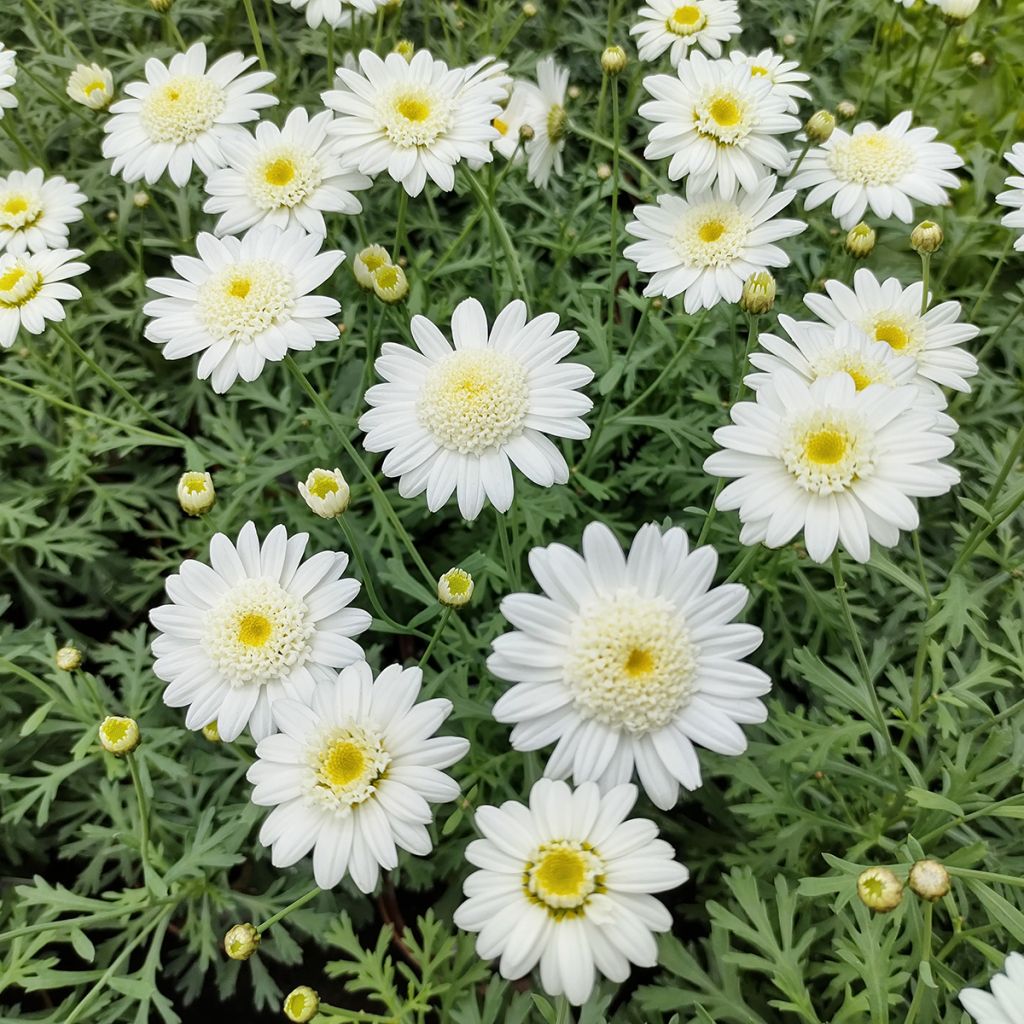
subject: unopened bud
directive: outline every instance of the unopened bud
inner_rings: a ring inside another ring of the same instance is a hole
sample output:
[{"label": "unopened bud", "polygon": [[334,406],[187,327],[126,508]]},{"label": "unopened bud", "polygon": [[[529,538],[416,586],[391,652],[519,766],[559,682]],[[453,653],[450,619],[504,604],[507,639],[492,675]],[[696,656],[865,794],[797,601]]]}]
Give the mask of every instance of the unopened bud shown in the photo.
[{"label": "unopened bud", "polygon": [[755,315],[760,315],[770,312],[774,305],[776,294],[776,283],[771,273],[766,270],[757,272],[749,276],[743,286],[740,302],[740,306],[745,312]]},{"label": "unopened bud", "polygon": [[520,139],[525,142],[533,139],[535,135],[535,131],[531,125],[525,123],[520,126],[519,133]]},{"label": "unopened bud", "polygon": [[216,496],[211,475],[207,472],[190,471],[183,474],[179,480],[177,488],[177,496],[181,507],[188,515],[197,516],[208,512],[215,504]]},{"label": "unopened bud", "polygon": [[792,33],[786,33],[782,38],[783,45],[788,46],[794,46],[797,41],[796,36]]},{"label": "unopened bud", "polygon": [[358,284],[365,289],[373,290],[373,273],[380,267],[389,265],[392,261],[388,250],[377,243],[364,248],[355,255],[352,262],[352,269]]},{"label": "unopened bud", "polygon": [[137,209],[142,209],[148,206],[150,202],[150,197],[148,193],[143,191],[136,191],[133,196],[133,204]]},{"label": "unopened bud", "polygon": [[567,90],[567,95],[569,99],[578,99],[582,94],[579,86],[575,85],[570,85]]},{"label": "unopened bud", "polygon": [[317,992],[308,986],[300,986],[292,990],[285,999],[282,1007],[285,1017],[296,1024],[306,1024],[314,1018],[319,1011],[320,1002]]},{"label": "unopened bud", "polygon": [[845,120],[849,120],[856,116],[858,109],[857,104],[850,100],[841,100],[836,107],[836,112],[839,118]]},{"label": "unopened bud", "polygon": [[833,114],[825,110],[819,110],[810,117],[804,126],[808,139],[818,144],[826,142],[831,136],[835,128],[836,122]]},{"label": "unopened bud", "polygon": [[223,941],[223,946],[228,957],[234,960],[248,960],[256,952],[261,940],[261,936],[253,924],[247,922],[233,926],[226,934]]},{"label": "unopened bud", "polygon": [[66,87],[66,93],[74,101],[93,110],[102,110],[110,104],[114,95],[113,79],[110,70],[95,63],[87,65],[79,63],[69,76]]},{"label": "unopened bud", "polygon": [[523,3],[521,9],[522,13],[525,18],[532,18],[536,16],[538,12],[538,9],[535,4],[528,1]]},{"label": "unopened bud", "polygon": [[140,740],[140,730],[136,721],[130,717],[108,716],[101,724],[98,731],[101,744],[106,751],[119,756],[130,753],[138,747]]},{"label": "unopened bud", "polygon": [[72,672],[78,669],[82,665],[83,656],[80,649],[72,645],[68,645],[58,649],[55,655],[55,663],[58,668],[66,672]]},{"label": "unopened bud", "polygon": [[846,251],[852,256],[858,259],[866,258],[873,251],[876,241],[876,231],[865,223],[860,222],[848,231],[845,243]]},{"label": "unopened bud", "polygon": [[944,238],[943,230],[937,223],[930,221],[922,221],[913,230],[911,236],[911,247],[920,254],[929,255],[937,251],[942,245]]},{"label": "unopened bud", "polygon": [[172,8],[174,0],[149,0],[151,8],[158,13],[167,13]]},{"label": "unopened bud", "polygon": [[987,61],[986,55],[980,51],[974,51],[968,55],[968,64],[973,67],[978,68],[983,67]]},{"label": "unopened bud", "polygon": [[903,891],[903,884],[891,870],[881,867],[872,867],[862,872],[857,879],[857,895],[865,905],[876,912],[885,913],[892,911],[901,903]]},{"label": "unopened bud", "polygon": [[329,470],[315,467],[308,475],[305,481],[298,484],[298,490],[310,509],[322,518],[336,518],[348,509],[350,498],[350,488],[339,469]]},{"label": "unopened bud", "polygon": [[978,8],[981,0],[938,0],[938,5],[947,23],[954,26],[964,23]]},{"label": "unopened bud", "polygon": [[627,64],[627,55],[623,47],[616,45],[607,47],[602,53],[600,61],[602,70],[606,75],[613,76],[620,74],[625,68]]},{"label": "unopened bud", "polygon": [[610,178],[612,174],[612,169],[610,165],[602,162],[596,169],[596,175],[600,181],[604,181]]},{"label": "unopened bud", "polygon": [[926,859],[915,862],[910,871],[908,880],[911,890],[923,899],[933,902],[943,898],[950,890],[950,880],[948,872],[942,864],[934,860]]},{"label": "unopened bud", "polygon": [[408,293],[409,287],[406,275],[401,266],[387,265],[376,268],[373,274],[373,290],[377,297],[388,303],[394,303],[402,300]]},{"label": "unopened bud", "polygon": [[215,743],[221,741],[217,719],[205,724],[201,730],[204,737],[209,741]]},{"label": "unopened bud", "polygon": [[397,53],[404,57],[407,61],[410,61],[415,51],[415,46],[413,42],[407,39],[402,39],[396,43],[393,52]]},{"label": "unopened bud", "polygon": [[438,579],[438,601],[447,606],[457,608],[465,606],[471,599],[475,586],[472,576],[467,572],[459,568],[451,568]]}]

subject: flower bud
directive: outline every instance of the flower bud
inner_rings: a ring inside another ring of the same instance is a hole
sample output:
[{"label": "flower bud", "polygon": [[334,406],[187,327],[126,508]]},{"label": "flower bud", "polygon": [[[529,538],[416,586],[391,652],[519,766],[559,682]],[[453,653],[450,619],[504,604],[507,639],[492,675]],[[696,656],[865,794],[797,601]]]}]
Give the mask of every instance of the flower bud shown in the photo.
[{"label": "flower bud", "polygon": [[209,741],[215,743],[221,741],[217,719],[205,724],[201,730],[204,737]]},{"label": "flower bud", "polygon": [[57,667],[61,670],[67,672],[72,672],[78,669],[81,665],[83,658],[81,650],[74,646],[69,644],[57,650],[54,661]]},{"label": "flower bud", "polygon": [[306,1024],[316,1016],[319,1010],[319,1001],[318,992],[307,986],[300,986],[292,990],[285,999],[283,1005],[283,1013],[288,1020],[297,1024]]},{"label": "flower bud", "polygon": [[392,264],[389,252],[382,245],[374,244],[363,249],[356,254],[352,262],[352,269],[358,284],[365,289],[373,291],[373,274],[378,268]]},{"label": "flower bud", "polygon": [[596,175],[600,181],[608,180],[612,174],[612,168],[609,164],[603,163],[596,168]]},{"label": "flower bud", "polygon": [[173,5],[174,0],[149,0],[151,8],[158,13],[167,13]]},{"label": "flower bud", "polygon": [[915,862],[910,871],[908,880],[911,890],[923,899],[933,902],[943,898],[950,890],[950,880],[948,872],[942,864],[934,860],[926,859]]},{"label": "flower bud", "polygon": [[339,468],[332,470],[316,468],[308,474],[305,483],[298,483],[298,490],[310,509],[323,519],[335,518],[345,512],[349,505],[350,497],[350,489]]},{"label": "flower bud", "polygon": [[839,118],[845,120],[849,120],[856,116],[858,109],[857,104],[849,100],[841,100],[836,107],[836,112]]},{"label": "flower bud", "polygon": [[616,45],[607,47],[602,53],[600,60],[602,71],[609,76],[615,76],[621,73],[625,68],[628,62],[627,55],[623,47]]},{"label": "flower bud", "polygon": [[968,64],[972,67],[979,68],[985,66],[987,59],[986,55],[980,51],[974,51],[968,55]]},{"label": "flower bud", "polygon": [[743,286],[740,302],[740,306],[745,312],[755,315],[760,315],[770,312],[773,307],[776,295],[776,286],[775,281],[771,273],[766,270],[757,272],[749,276]]},{"label": "flower bud", "polygon": [[519,133],[520,140],[524,142],[532,140],[535,136],[535,132],[533,128],[530,124],[525,123],[520,126]]},{"label": "flower bud", "polygon": [[458,608],[466,605],[471,599],[475,585],[471,575],[460,568],[451,568],[438,579],[438,598],[439,602],[449,607]]},{"label": "flower bud", "polygon": [[901,903],[903,891],[903,884],[891,870],[881,867],[872,867],[862,872],[857,879],[857,895],[865,905],[876,912],[885,913],[892,911]]},{"label": "flower bud", "polygon": [[581,90],[579,86],[575,85],[570,85],[567,90],[567,95],[569,99],[576,100],[582,95]]},{"label": "flower bud", "polygon": [[209,511],[215,503],[216,497],[212,478],[209,472],[188,471],[180,477],[177,487],[177,494],[180,506],[188,515],[195,516],[201,515]]},{"label": "flower bud", "polygon": [[407,39],[403,39],[398,41],[395,45],[393,52],[397,53],[404,57],[406,61],[410,61],[415,51],[415,46],[413,42]]},{"label": "flower bud", "polygon": [[913,230],[911,236],[911,247],[918,253],[922,255],[930,255],[937,251],[942,245],[944,238],[943,230],[937,223],[930,221],[922,221]]},{"label": "flower bud", "polygon": [[247,922],[234,925],[226,934],[222,943],[228,957],[234,960],[248,960],[256,952],[261,940],[261,936],[253,924]]},{"label": "flower bud", "polygon": [[901,41],[905,34],[905,29],[902,21],[898,19],[890,22],[882,27],[881,35],[882,39],[890,43],[897,43]]},{"label": "flower bud", "polygon": [[133,204],[137,209],[142,209],[148,206],[150,202],[150,197],[148,193],[144,191],[138,191],[133,194]]},{"label": "flower bud", "polygon": [[795,45],[797,41],[796,36],[792,33],[786,33],[782,38],[782,42],[784,46],[790,47]]},{"label": "flower bud", "polygon": [[874,250],[876,239],[876,232],[864,222],[860,222],[848,231],[845,243],[846,251],[852,256],[859,259],[867,257]]},{"label": "flower bud", "polygon": [[834,115],[827,110],[819,110],[810,117],[804,126],[808,139],[820,145],[827,141],[833,133],[836,123]]},{"label": "flower bud", "polygon": [[373,274],[373,290],[377,297],[388,303],[394,303],[402,300],[408,294],[409,286],[403,267],[389,264],[376,269]]},{"label": "flower bud", "polygon": [[130,753],[138,747],[141,738],[139,726],[135,720],[129,717],[107,716],[101,724],[98,731],[100,743],[105,750],[118,756]]},{"label": "flower bud", "polygon": [[528,1],[523,3],[521,9],[522,13],[525,18],[532,18],[536,16],[538,12],[538,9],[535,4]]},{"label": "flower bud", "polygon": [[92,110],[101,110],[109,105],[114,96],[113,79],[111,71],[94,63],[89,65],[78,64],[69,76],[66,87],[66,93],[74,101]]}]

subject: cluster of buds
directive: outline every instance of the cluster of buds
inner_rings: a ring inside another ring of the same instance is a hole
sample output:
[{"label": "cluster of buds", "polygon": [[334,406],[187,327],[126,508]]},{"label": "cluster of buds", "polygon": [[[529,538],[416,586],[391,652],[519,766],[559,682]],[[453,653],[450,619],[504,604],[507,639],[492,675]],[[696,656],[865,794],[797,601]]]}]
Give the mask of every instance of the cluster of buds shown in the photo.
[{"label": "cluster of buds", "polygon": [[352,262],[354,276],[361,287],[367,290],[371,290],[382,300],[391,303],[397,302],[404,298],[409,289],[408,282],[402,266],[393,264],[389,252],[382,246],[373,244],[358,252]]},{"label": "cluster of buds", "polygon": [[347,510],[350,500],[350,488],[339,469],[329,470],[315,467],[308,475],[305,481],[298,484],[298,490],[310,509],[319,516],[326,519],[336,518]]},{"label": "cluster of buds", "polygon": [[[857,880],[857,895],[866,906],[877,913],[887,913],[897,908],[903,899],[904,884],[891,869],[883,867],[873,867],[862,871]],[[923,859],[915,862],[909,871],[908,880],[909,888],[922,899],[932,903],[941,899],[950,892],[950,878],[947,870],[940,862],[930,859]]]}]

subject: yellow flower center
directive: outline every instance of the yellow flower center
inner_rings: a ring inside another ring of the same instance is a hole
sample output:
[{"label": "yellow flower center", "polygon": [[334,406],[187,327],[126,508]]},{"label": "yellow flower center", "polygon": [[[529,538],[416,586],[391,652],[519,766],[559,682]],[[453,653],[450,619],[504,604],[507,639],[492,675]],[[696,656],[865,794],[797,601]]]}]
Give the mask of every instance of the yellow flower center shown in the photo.
[{"label": "yellow flower center", "polygon": [[565,849],[552,851],[545,854],[535,869],[534,877],[539,891],[546,895],[579,898],[582,892],[586,875],[586,864],[580,852]]},{"label": "yellow flower center", "polygon": [[278,187],[286,185],[295,177],[296,169],[294,163],[286,158],[279,158],[272,161],[264,170],[264,179],[268,184]]},{"label": "yellow flower center", "polygon": [[818,465],[835,465],[843,458],[847,450],[847,438],[841,433],[832,429],[824,429],[811,434],[807,437],[804,443],[804,452],[807,459]]},{"label": "yellow flower center", "polygon": [[330,746],[321,763],[321,772],[332,787],[346,787],[364,772],[366,765],[366,758],[361,748],[351,741],[337,741]]},{"label": "yellow flower center", "polygon": [[738,104],[732,99],[728,97],[719,97],[712,102],[709,107],[709,112],[712,118],[722,127],[735,127],[741,119],[741,110]]},{"label": "yellow flower center", "polygon": [[293,280],[289,271],[282,265],[266,260],[248,260],[226,267],[210,276],[199,288],[197,311],[205,329],[217,340],[230,338],[248,344],[257,336],[289,316],[295,301]]},{"label": "yellow flower center", "polygon": [[760,65],[753,65],[750,67],[751,75],[755,77],[769,76],[770,72],[768,68]]},{"label": "yellow flower center", "polygon": [[0,291],[9,291],[15,288],[15,287],[27,273],[26,269],[20,266],[15,266],[6,271],[0,278]]},{"label": "yellow flower center", "polygon": [[240,277],[232,280],[227,289],[228,294],[235,298],[244,299],[248,296],[252,286],[251,280],[245,277]]},{"label": "yellow flower center", "polygon": [[31,267],[26,261],[19,259],[0,274],[0,309],[16,308],[25,305],[35,297],[43,283],[42,275]]},{"label": "yellow flower center", "polygon": [[532,902],[545,908],[550,916],[558,920],[568,917],[579,917],[585,914],[585,906],[591,895],[604,891],[604,863],[589,844],[571,840],[553,840],[539,846],[526,864],[523,879],[524,894]]},{"label": "yellow flower center", "polygon": [[901,325],[895,322],[882,320],[875,325],[875,337],[877,341],[884,342],[897,351],[905,349],[910,339],[908,333]]},{"label": "yellow flower center", "polygon": [[323,499],[339,490],[339,486],[333,475],[327,474],[317,476],[309,490],[317,498]]},{"label": "yellow flower center", "polygon": [[398,269],[393,265],[380,263],[373,271],[373,275],[376,283],[379,288],[386,291],[395,287],[398,283],[399,278]]},{"label": "yellow flower center", "polygon": [[154,88],[143,101],[140,110],[140,119],[143,127],[153,142],[180,144],[193,141],[212,126],[216,118],[224,109],[226,98],[223,88],[205,75],[180,75]]},{"label": "yellow flower center", "polygon": [[377,784],[384,775],[391,761],[391,757],[384,748],[381,736],[362,727],[351,726],[335,730],[313,750],[311,764],[315,777],[313,795],[328,807],[342,814],[349,814],[352,808],[374,796]]},{"label": "yellow flower center", "polygon": [[699,31],[703,28],[707,20],[706,16],[702,9],[695,4],[685,4],[675,9],[672,14],[666,21],[666,28],[675,35],[684,36],[692,35]]},{"label": "yellow flower center", "polygon": [[104,735],[111,744],[118,744],[124,739],[128,732],[131,724],[130,720],[120,717],[109,717],[103,722],[102,727]]},{"label": "yellow flower center", "polygon": [[502,136],[506,135],[509,129],[508,123],[500,118],[496,118],[492,120],[492,125]]},{"label": "yellow flower center", "polygon": [[627,675],[634,679],[650,675],[656,669],[656,660],[650,651],[644,648],[634,648],[629,653],[626,659],[624,668]]},{"label": "yellow flower center", "polygon": [[914,150],[902,139],[892,137],[879,130],[854,135],[834,143],[828,152],[827,161],[830,168],[841,181],[864,185],[892,185],[914,168],[916,161]]},{"label": "yellow flower center", "polygon": [[98,90],[102,92],[105,91],[105,84],[103,80],[95,79],[84,85],[83,90],[87,95],[92,93]]},{"label": "yellow flower center", "polygon": [[258,613],[250,613],[243,616],[239,623],[238,630],[238,639],[240,643],[250,647],[262,647],[270,638],[272,631],[272,624],[266,616]]},{"label": "yellow flower center", "polygon": [[386,253],[382,252],[372,252],[368,250],[361,255],[362,261],[366,268],[371,274],[388,264],[389,259]]},{"label": "yellow flower center", "polygon": [[726,229],[726,225],[721,220],[710,220],[701,225],[698,232],[701,241],[708,243],[714,242],[721,238]]},{"label": "yellow flower center", "polygon": [[870,427],[855,414],[844,410],[820,410],[798,416],[789,422],[788,436],[784,441],[780,454],[786,468],[805,491],[822,496],[844,492],[859,480],[869,477],[875,469],[875,451],[874,434]]},{"label": "yellow flower center", "polygon": [[376,105],[379,126],[391,144],[401,148],[430,147],[450,129],[455,99],[431,83],[404,82],[383,93]]},{"label": "yellow flower center", "polygon": [[22,213],[28,208],[28,202],[26,198],[22,196],[13,196],[4,203],[3,209],[5,213],[14,215]]},{"label": "yellow flower center", "polygon": [[395,103],[395,108],[398,113],[407,120],[413,122],[423,122],[431,115],[431,106],[421,94],[407,94],[398,98]]}]

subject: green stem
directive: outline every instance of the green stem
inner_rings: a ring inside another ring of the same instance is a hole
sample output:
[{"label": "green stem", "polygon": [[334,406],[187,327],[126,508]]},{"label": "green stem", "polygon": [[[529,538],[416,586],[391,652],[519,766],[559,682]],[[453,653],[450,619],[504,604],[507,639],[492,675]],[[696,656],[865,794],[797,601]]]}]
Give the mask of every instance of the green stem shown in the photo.
[{"label": "green stem", "polygon": [[923,919],[918,952],[918,965],[917,980],[912,1001],[904,1024],[914,1024],[921,1005],[926,987],[922,974],[922,969],[924,965],[930,962],[932,954],[932,936],[933,904],[929,902],[923,902]]},{"label": "green stem", "polygon": [[188,47],[170,11],[166,11],[163,16],[165,23],[169,31],[175,42],[180,48],[182,52],[186,51]]},{"label": "green stem", "polygon": [[262,924],[256,926],[256,930],[261,935],[272,926],[297,909],[305,905],[318,895],[322,891],[319,887],[315,887],[267,919]]},{"label": "green stem", "polygon": [[135,762],[134,754],[129,752],[125,756],[135,791],[140,822],[140,852],[144,883],[147,890],[151,892],[150,878],[153,870],[149,860],[149,814],[138,768]]},{"label": "green stem", "polygon": [[920,315],[923,319],[927,311],[930,297],[929,291],[930,285],[931,253],[921,252],[920,256],[922,268],[922,294]]},{"label": "green stem", "polygon": [[[627,150],[621,150],[620,155],[621,159],[633,166],[636,171],[654,183],[657,187],[667,189],[671,187],[666,183],[643,162],[634,156]],[[615,142],[602,137],[578,125],[574,122],[570,122],[570,130],[575,134],[613,152],[619,149]]]},{"label": "green stem", "polygon": [[791,170],[789,170],[786,176],[788,178],[796,174],[796,173],[813,144],[813,140],[808,138],[805,142]]},{"label": "green stem", "polygon": [[0,125],[11,140],[14,143],[26,165],[26,169],[38,163],[32,155],[23,142],[15,130],[10,117],[6,117],[0,120]]},{"label": "green stem", "polygon": [[518,255],[504,222],[498,212],[489,201],[486,191],[473,172],[468,171],[465,177],[479,204],[484,207],[485,213],[497,234],[508,259],[519,296],[525,300],[529,293],[526,285]]},{"label": "green stem", "polygon": [[268,66],[265,55],[262,41],[252,2],[252,0],[243,0],[248,22],[254,45],[260,66],[264,71],[268,70]]},{"label": "green stem", "polygon": [[398,261],[406,244],[406,218],[408,202],[408,195],[403,184],[399,183],[399,192],[393,260]]},{"label": "green stem", "polygon": [[968,321],[973,323],[982,305],[987,298],[1003,265],[1012,249],[1014,240],[1012,233],[1006,232],[1007,237],[1002,251],[991,272],[982,290],[971,311]]},{"label": "green stem", "polygon": [[426,649],[419,662],[419,667],[422,671],[428,660],[440,638],[451,615],[453,609],[449,606],[445,606],[440,617],[438,623]]},{"label": "green stem", "polygon": [[510,542],[504,514],[495,509],[496,529],[498,536],[503,558],[508,586],[513,590],[520,590],[520,585],[518,568],[515,562]]},{"label": "green stem", "polygon": [[606,334],[606,343],[611,351],[614,340],[617,284],[616,265],[617,261],[618,243],[617,231],[618,227],[620,114],[619,110],[618,76],[611,81],[613,137],[614,146],[612,154],[612,182],[609,260],[609,298]]},{"label": "green stem", "polygon": [[933,60],[921,84],[915,88],[915,104],[920,105],[922,100],[926,93],[927,88],[937,67],[951,33],[952,26],[947,24],[945,31],[941,39]]}]

